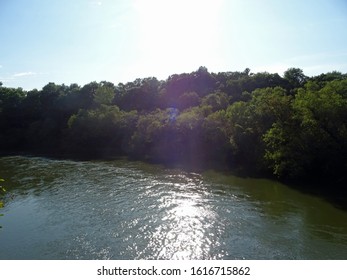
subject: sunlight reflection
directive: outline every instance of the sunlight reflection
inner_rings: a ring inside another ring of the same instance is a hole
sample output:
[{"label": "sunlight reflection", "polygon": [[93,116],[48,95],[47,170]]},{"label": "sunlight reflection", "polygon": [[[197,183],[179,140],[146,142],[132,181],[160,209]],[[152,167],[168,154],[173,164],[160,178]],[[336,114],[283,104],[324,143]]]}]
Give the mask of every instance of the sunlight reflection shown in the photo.
[{"label": "sunlight reflection", "polygon": [[[155,258],[160,259],[210,259],[210,253],[211,245],[218,242],[217,238],[214,234],[210,234],[211,229],[215,229],[218,218],[217,214],[208,206],[206,194],[206,190],[202,192],[202,187],[197,184],[198,182],[193,183],[190,177],[181,178],[185,183],[170,185],[173,189],[171,193],[160,199],[160,209],[164,209],[164,213],[160,225],[156,228],[151,237],[151,241],[149,246],[153,246],[152,250],[157,252]],[[182,191],[184,188],[185,192]]]}]

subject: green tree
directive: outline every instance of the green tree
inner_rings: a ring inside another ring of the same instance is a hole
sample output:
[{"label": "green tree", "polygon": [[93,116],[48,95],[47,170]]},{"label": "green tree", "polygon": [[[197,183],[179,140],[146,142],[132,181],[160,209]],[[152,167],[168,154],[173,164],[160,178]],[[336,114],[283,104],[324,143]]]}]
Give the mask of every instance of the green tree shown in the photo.
[{"label": "green tree", "polygon": [[100,157],[112,155],[128,155],[144,159],[169,162],[179,161],[194,164],[198,162],[222,162],[237,168],[241,167],[249,173],[253,171],[261,175],[270,171],[280,178],[302,179],[307,178],[346,178],[347,138],[346,125],[347,75],[336,71],[309,78],[298,68],[289,68],[282,77],[275,73],[251,73],[248,68],[240,72],[209,73],[205,67],[200,67],[197,71],[172,75],[164,81],[159,81],[154,77],[139,79],[115,86],[107,81],[89,83],[83,86],[49,83],[40,90],[27,91],[0,86],[0,152],[20,152],[81,155],[91,157]]},{"label": "green tree", "polygon": [[180,155],[180,159],[190,165],[200,165],[204,159],[205,155],[204,147],[203,126],[204,121],[207,116],[212,113],[211,106],[202,106],[200,107],[193,107],[188,109],[183,112],[177,117],[176,126],[177,130],[176,137],[178,140],[178,146],[177,151]]},{"label": "green tree", "polygon": [[347,90],[347,81],[333,81],[328,83],[321,89],[311,86],[299,90],[292,104],[292,115],[281,122],[277,121],[264,137],[267,148],[266,157],[269,161],[274,173],[280,177],[293,178],[291,179],[304,178],[339,178],[343,177],[347,166],[347,102],[346,94]]},{"label": "green tree", "polygon": [[26,97],[26,93],[23,89],[19,88],[14,88],[0,87],[0,131],[1,129],[0,138],[0,147],[5,150],[14,150],[20,148],[24,143],[25,139],[24,135],[26,121],[24,117],[23,110],[23,103]]},{"label": "green tree", "polygon": [[101,105],[99,109],[89,110],[82,109],[76,114],[72,115],[68,121],[68,134],[65,144],[65,150],[74,152],[84,156],[90,156],[92,157],[106,155],[118,155],[124,153],[124,145],[125,137],[129,137],[129,130],[134,129],[134,125],[137,117],[136,112],[126,112],[122,111],[116,106]]},{"label": "green tree", "polygon": [[230,98],[226,93],[218,91],[219,92],[216,92],[209,94],[202,99],[202,106],[211,106],[213,111],[217,111],[226,109],[229,105]]},{"label": "green tree", "polygon": [[94,95],[94,102],[99,105],[111,105],[114,98],[114,89],[108,86],[104,85],[97,89]]},{"label": "green tree", "polygon": [[189,108],[197,106],[200,104],[200,99],[199,95],[195,92],[185,92],[179,97],[177,107],[179,110],[183,110]]},{"label": "green tree", "polygon": [[298,68],[288,68],[284,73],[284,79],[286,79],[289,83],[292,89],[293,88],[297,88],[301,87],[305,84],[308,79],[309,78],[305,75],[304,74],[302,69]]},{"label": "green tree", "polygon": [[231,154],[231,150],[230,137],[231,137],[230,128],[227,116],[225,110],[219,110],[208,115],[204,120],[202,125],[203,133],[203,142],[205,158],[206,161],[211,161],[215,164],[227,164],[230,159]]},{"label": "green tree", "polygon": [[131,156],[148,160],[166,162],[175,161],[178,156],[176,144],[177,140],[175,128],[176,119],[178,115],[178,110],[173,108],[169,108],[165,110],[158,109],[150,113],[143,114],[139,116],[138,121],[130,142],[130,152]]},{"label": "green tree", "polygon": [[151,78],[137,79],[133,82],[125,84],[119,84],[116,89],[115,103],[123,110],[128,111],[133,110],[142,111],[146,111],[146,112],[154,110],[159,107],[160,99],[159,90],[161,83],[156,78],[152,77]]},{"label": "green tree", "polygon": [[231,78],[226,81],[226,84],[223,90],[231,97],[233,102],[243,100],[242,93],[246,91],[251,92],[257,89],[267,88],[281,87],[285,88],[287,84],[286,79],[282,78],[276,73],[274,74],[266,72],[262,72],[253,74],[247,74],[247,69],[238,75],[232,75]]},{"label": "green tree", "polygon": [[291,97],[286,95],[286,91],[279,87],[274,88],[268,88],[255,90],[252,94],[252,99],[248,102],[239,101],[228,107],[226,114],[230,127],[230,141],[233,153],[233,161],[235,166],[242,166],[248,170],[254,172],[264,172],[266,168],[264,160],[265,150],[265,144],[263,140],[263,136],[272,126],[276,121],[280,120],[284,121],[287,117],[290,106]]},{"label": "green tree", "polygon": [[309,81],[311,81],[318,84],[319,88],[325,87],[324,86],[329,82],[334,81],[343,80],[347,79],[347,74],[342,74],[341,72],[335,71],[331,71],[333,72],[324,73],[320,74],[320,75],[309,78]]}]

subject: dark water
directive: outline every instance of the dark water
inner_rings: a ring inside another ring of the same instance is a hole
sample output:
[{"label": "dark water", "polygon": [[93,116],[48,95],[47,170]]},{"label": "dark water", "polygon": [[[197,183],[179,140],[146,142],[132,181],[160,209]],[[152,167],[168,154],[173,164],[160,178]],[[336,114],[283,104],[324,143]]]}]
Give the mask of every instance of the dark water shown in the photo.
[{"label": "dark water", "polygon": [[4,178],[8,192],[5,198],[5,206],[0,212],[4,214],[0,219],[0,259],[347,259],[347,213],[338,209],[321,199],[300,193],[281,184],[269,180],[243,179],[210,171],[201,174],[191,173],[176,169],[166,169],[160,166],[122,160],[113,161],[81,162],[22,157],[0,158],[0,177]]}]

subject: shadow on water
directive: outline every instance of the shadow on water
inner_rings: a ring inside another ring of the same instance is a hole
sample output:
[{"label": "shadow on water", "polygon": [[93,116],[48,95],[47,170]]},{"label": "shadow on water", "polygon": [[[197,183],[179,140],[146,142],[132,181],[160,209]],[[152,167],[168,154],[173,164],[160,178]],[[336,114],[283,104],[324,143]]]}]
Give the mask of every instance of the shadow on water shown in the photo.
[{"label": "shadow on water", "polygon": [[[335,207],[344,211],[347,211],[347,182],[341,182],[325,181],[327,182],[301,183],[294,183],[288,182],[287,185],[294,189],[299,191],[302,193],[311,195],[319,197],[325,200],[331,204]],[[335,187],[331,187],[332,184]]]},{"label": "shadow on water", "polygon": [[[347,211],[347,182],[321,181],[307,181],[303,182],[297,181],[279,181],[272,177],[271,174],[265,174],[260,176],[255,174],[249,176],[242,170],[236,170],[230,169],[227,165],[216,162],[195,161],[167,162],[160,162],[153,160],[148,160],[146,161],[129,158],[125,156],[116,156],[108,157],[105,154],[101,160],[98,156],[86,155],[82,155],[78,156],[70,154],[62,154],[56,153],[54,154],[41,154],[36,155],[26,154],[20,155],[17,157],[30,158],[42,158],[54,161],[58,160],[59,161],[67,162],[71,161],[76,162],[111,162],[115,161],[132,162],[135,164],[139,164],[144,168],[154,171],[161,169],[177,170],[195,173],[202,173],[210,170],[214,170],[225,176],[234,176],[241,179],[250,180],[257,180],[268,179],[268,182],[277,182],[296,190],[301,193],[319,197],[330,203],[335,207],[342,210]],[[8,156],[16,158],[16,155],[3,155],[4,157]],[[334,185],[334,187],[329,186]]]},{"label": "shadow on water", "polygon": [[[267,180],[272,183],[268,185],[270,185],[276,182],[284,186],[288,187],[301,193],[317,197],[323,199],[335,207],[343,211],[347,211],[347,182],[338,181],[334,181],[333,179],[324,181],[320,180],[316,180],[294,181],[284,180],[280,181],[275,178],[270,174],[266,174],[262,175],[254,174],[247,175],[244,171],[240,170],[234,170],[226,168],[221,167],[216,169],[212,168],[208,170],[215,170],[227,177],[228,176],[234,176],[241,179],[248,180]],[[201,172],[207,169],[200,169]]]},{"label": "shadow on water", "polygon": [[[0,252],[0,257],[25,258],[114,259],[265,259],[296,259],[347,258],[347,213],[327,203],[318,196],[309,195],[279,182],[266,179],[243,178],[220,172],[183,169],[179,166],[167,166],[123,159],[104,161],[77,161],[18,156],[0,159],[0,169],[8,180],[10,192],[16,197],[8,204],[6,218],[6,232],[0,238],[9,252],[17,252],[17,256]],[[27,231],[23,237],[24,226]]]},{"label": "shadow on water", "polygon": [[[335,246],[347,249],[347,212],[337,204],[330,203],[331,201],[317,193],[305,192],[279,182],[266,179],[254,179],[237,177],[210,171],[206,173],[206,176],[215,182],[219,182],[218,188],[222,189],[231,186],[239,186],[243,192],[241,197],[251,202],[256,209],[264,218],[270,222],[269,228],[273,227],[273,232],[278,225],[285,229],[281,234],[283,238],[277,240],[281,243],[284,240],[293,238],[292,242],[305,242],[309,243],[313,240],[324,240],[329,243],[320,246],[326,246],[327,250],[331,250]],[[308,247],[311,252],[306,252],[312,259],[321,258],[319,248],[312,245]],[[345,259],[347,256],[347,252],[337,257]],[[274,241],[278,238],[278,234],[272,236]],[[310,241],[302,241],[306,239],[313,239]],[[271,230],[267,234],[273,235]]]}]

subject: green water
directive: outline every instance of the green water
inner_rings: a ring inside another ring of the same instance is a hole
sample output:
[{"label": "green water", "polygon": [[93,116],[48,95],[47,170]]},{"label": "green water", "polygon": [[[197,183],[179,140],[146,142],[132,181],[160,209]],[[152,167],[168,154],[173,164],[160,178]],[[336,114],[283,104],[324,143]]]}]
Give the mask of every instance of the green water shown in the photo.
[{"label": "green water", "polygon": [[0,219],[0,259],[347,259],[347,212],[340,210],[322,199],[301,193],[271,180],[243,179],[211,171],[200,173],[192,173],[177,169],[168,169],[161,166],[123,160],[83,162],[17,156],[0,158],[0,177],[6,179],[7,194],[4,199],[6,205],[0,212],[4,214]]}]

